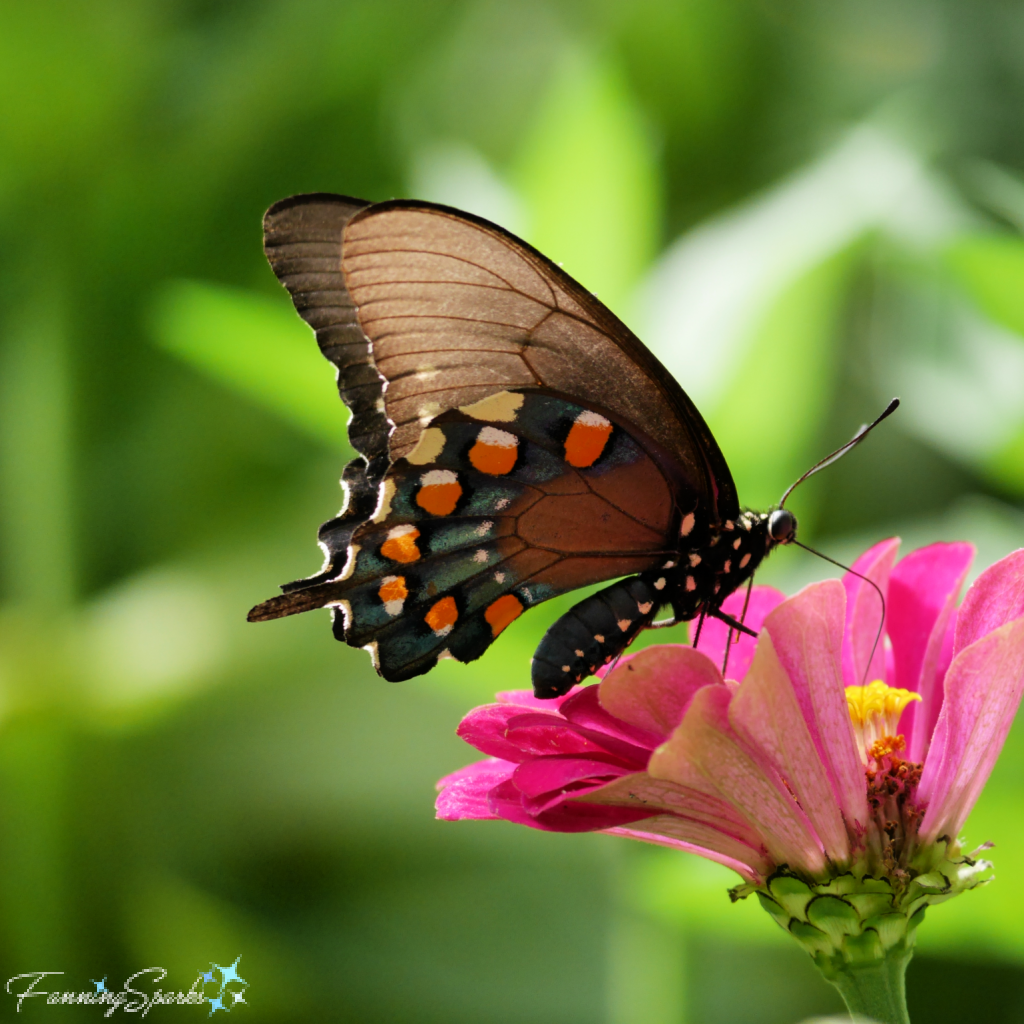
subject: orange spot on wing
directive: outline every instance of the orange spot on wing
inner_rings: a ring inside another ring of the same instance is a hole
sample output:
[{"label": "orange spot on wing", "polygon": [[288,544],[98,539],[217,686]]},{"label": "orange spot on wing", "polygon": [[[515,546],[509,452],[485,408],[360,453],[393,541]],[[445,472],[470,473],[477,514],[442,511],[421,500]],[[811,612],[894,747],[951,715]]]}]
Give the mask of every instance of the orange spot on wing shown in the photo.
[{"label": "orange spot on wing", "polygon": [[565,458],[568,463],[577,468],[584,468],[592,466],[602,453],[612,432],[612,425],[606,418],[587,410],[578,416],[571,429],[565,443]]},{"label": "orange spot on wing", "polygon": [[424,617],[426,622],[436,635],[444,635],[449,632],[457,620],[458,613],[454,597],[447,596],[435,603]]},{"label": "orange spot on wing", "polygon": [[469,458],[472,464],[477,470],[492,475],[503,475],[509,473],[515,465],[517,456],[518,438],[512,434],[489,426],[483,428],[478,435],[478,439],[469,453]]},{"label": "orange spot on wing", "polygon": [[422,485],[416,495],[416,501],[419,506],[432,515],[445,516],[452,512],[462,494],[462,488],[455,473],[447,470],[435,470],[424,474],[421,480]]},{"label": "orange spot on wing", "polygon": [[523,606],[516,596],[507,593],[495,601],[485,610],[485,619],[490,624],[493,636],[496,637],[513,621],[523,612]]},{"label": "orange spot on wing", "polygon": [[415,540],[421,535],[415,527],[411,527],[399,532],[403,528],[397,528],[390,531],[388,537],[381,546],[380,551],[381,555],[391,560],[403,563],[408,563],[418,560],[421,556]]},{"label": "orange spot on wing", "polygon": [[402,601],[408,596],[408,590],[406,584],[405,578],[400,576],[386,577],[379,588],[378,595],[383,602]]}]

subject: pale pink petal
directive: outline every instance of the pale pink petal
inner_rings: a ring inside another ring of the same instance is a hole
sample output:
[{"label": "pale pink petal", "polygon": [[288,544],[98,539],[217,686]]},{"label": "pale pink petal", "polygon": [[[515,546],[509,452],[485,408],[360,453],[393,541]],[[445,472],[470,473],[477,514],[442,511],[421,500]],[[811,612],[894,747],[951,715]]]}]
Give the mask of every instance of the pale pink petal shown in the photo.
[{"label": "pale pink petal", "polygon": [[721,684],[722,680],[717,668],[704,654],[686,645],[666,644],[645,649],[639,652],[628,661],[624,660],[599,686],[599,702],[606,712],[656,738],[652,746],[667,738],[679,723],[694,694],[704,685]]},{"label": "pale pink petal", "polygon": [[488,805],[491,812],[499,818],[542,830],[564,832],[585,832],[602,830],[630,824],[654,816],[645,810],[636,810],[624,807],[609,807],[565,801],[551,810],[535,815],[530,814],[522,805],[522,795],[512,781],[508,780],[497,785],[488,795]]},{"label": "pale pink petal", "polygon": [[1018,549],[986,569],[971,586],[958,613],[953,653],[954,658],[963,649],[1004,624],[1024,615],[1024,549]]},{"label": "pale pink petal", "polygon": [[623,776],[587,793],[573,796],[572,800],[614,806],[638,807],[674,815],[712,827],[718,831],[753,848],[760,849],[762,842],[759,833],[734,807],[720,796],[664,779],[657,779],[643,772]]},{"label": "pale pink petal", "polygon": [[654,753],[648,767],[649,775],[683,784],[694,769],[747,819],[762,837],[766,848],[775,862],[816,874],[824,869],[826,862],[820,843],[809,821],[778,779],[769,777],[728,723],[729,690],[725,687],[709,686],[697,692],[683,721],[669,740]]},{"label": "pale pink petal", "polygon": [[[744,623],[755,632],[760,632],[767,615],[786,599],[783,593],[770,586],[756,586],[752,588]],[[705,621],[700,638],[699,649],[704,653],[720,668],[723,664],[725,648],[730,628],[718,619],[709,618]],[[743,680],[753,659],[757,641],[752,637],[734,632],[726,674],[729,679]],[[722,610],[736,619],[741,618],[746,597],[745,588],[732,593],[723,603]]]},{"label": "pale pink petal", "polygon": [[496,815],[489,809],[488,796],[491,789],[510,778],[516,767],[515,763],[497,759],[488,759],[467,766],[442,778],[436,785],[439,792],[436,802],[436,817],[443,820],[480,819],[495,819]]},{"label": "pale pink petal", "polygon": [[710,826],[666,814],[648,818],[637,826],[609,828],[604,830],[609,834],[664,846],[698,855],[729,868],[751,883],[759,885],[774,867],[762,849],[753,848],[722,834]]},{"label": "pale pink petal", "polygon": [[990,774],[1015,716],[1024,686],[1024,616],[1000,627],[961,651],[954,658],[945,678],[945,698],[918,791],[919,801],[928,806],[920,830],[924,842],[931,842],[941,835],[956,838]]},{"label": "pale pink petal", "polygon": [[767,617],[764,628],[770,633],[775,652],[792,685],[794,693],[845,820],[850,827],[867,825],[868,813],[863,769],[849,717],[841,669],[841,657],[846,595],[841,582],[833,579],[811,584],[781,605]]},{"label": "pale pink petal", "polygon": [[908,755],[912,761],[922,764],[941,704],[942,681],[939,672],[943,643],[961,588],[974,556],[975,548],[968,543],[937,543],[912,552],[898,562],[891,572],[887,602],[887,630],[892,643],[896,686],[919,693],[923,701],[910,704],[905,712],[901,730],[906,735]]},{"label": "pale pink petal", "polygon": [[[847,597],[842,659],[844,685],[862,685],[877,679],[883,679],[885,671],[883,605],[875,588],[851,573],[846,573],[842,581]],[[875,545],[857,559],[852,568],[873,582],[886,600],[890,572],[900,544],[899,538],[892,538]]]},{"label": "pale pink petal", "polygon": [[846,864],[850,855],[849,837],[833,791],[789,680],[775,652],[768,629],[761,634],[750,670],[736,692],[729,707],[729,721],[736,733],[784,779],[813,826],[833,864]]},{"label": "pale pink petal", "polygon": [[599,686],[590,686],[562,704],[561,715],[583,734],[589,736],[607,750],[629,760],[645,765],[648,754],[662,740],[658,735],[650,733],[612,715],[599,702]]}]

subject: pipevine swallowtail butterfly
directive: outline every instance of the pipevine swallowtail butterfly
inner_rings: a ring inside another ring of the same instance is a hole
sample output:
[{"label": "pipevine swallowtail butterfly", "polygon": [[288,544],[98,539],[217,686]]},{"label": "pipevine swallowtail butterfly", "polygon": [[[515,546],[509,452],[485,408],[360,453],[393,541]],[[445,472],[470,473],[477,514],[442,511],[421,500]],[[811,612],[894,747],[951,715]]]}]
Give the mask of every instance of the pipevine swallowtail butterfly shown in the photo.
[{"label": "pipevine swallowtail butterfly", "polygon": [[489,221],[443,206],[406,200],[372,203],[328,193],[288,197],[270,208],[264,219],[265,255],[337,372],[340,396],[351,412],[348,437],[360,455],[344,468],[345,508],[318,531],[326,557],[323,569],[252,609],[253,622],[330,606],[337,639],[369,650],[379,674],[395,682],[427,672],[445,655],[466,662],[478,658],[518,615],[549,598],[601,581],[619,580],[578,603],[547,630],[531,665],[536,695],[555,698],[618,656],[666,605],[674,623],[710,614],[744,630],[720,608],[775,546],[795,540],[796,518],[782,506],[771,513],[741,510],[729,468],[709,428],[683,389],[639,339],[592,294],[532,247]]}]

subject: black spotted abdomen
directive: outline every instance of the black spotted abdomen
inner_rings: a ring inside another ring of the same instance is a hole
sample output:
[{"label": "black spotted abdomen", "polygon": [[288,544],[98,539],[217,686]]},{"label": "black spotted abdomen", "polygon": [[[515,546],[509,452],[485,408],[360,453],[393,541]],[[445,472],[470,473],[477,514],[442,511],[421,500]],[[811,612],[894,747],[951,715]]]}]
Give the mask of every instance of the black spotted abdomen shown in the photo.
[{"label": "black spotted abdomen", "polygon": [[643,577],[635,576],[618,582],[583,600],[558,619],[548,630],[537,649],[531,665],[532,682],[536,697],[549,699],[562,695],[623,651],[641,631],[651,623],[663,598]]}]

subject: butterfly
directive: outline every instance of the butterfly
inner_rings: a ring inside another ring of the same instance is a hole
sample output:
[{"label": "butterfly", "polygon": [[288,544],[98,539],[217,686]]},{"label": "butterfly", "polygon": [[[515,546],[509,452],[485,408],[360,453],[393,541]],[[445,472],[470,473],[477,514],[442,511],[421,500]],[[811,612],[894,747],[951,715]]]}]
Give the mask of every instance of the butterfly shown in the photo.
[{"label": "butterfly", "polygon": [[[351,412],[348,437],[359,456],[344,468],[345,508],[318,531],[325,562],[319,574],[282,586],[283,593],[252,608],[249,621],[261,621],[330,606],[336,638],[369,651],[379,674],[394,682],[427,672],[443,657],[474,661],[520,614],[550,598],[593,584],[617,581],[579,602],[550,627],[532,659],[532,681],[538,697],[556,697],[619,656],[644,628],[713,616],[749,632],[720,609],[726,597],[745,583],[775,546],[796,540],[797,519],[782,506],[770,513],[741,510],[729,468],[709,428],[679,384],[637,337],[591,293],[524,241],[484,219],[440,205],[402,200],[374,203],[332,194],[306,194],[279,201],[264,216],[265,251],[271,266],[337,371],[340,396]],[[672,609],[669,619],[654,621],[663,606]]]}]

